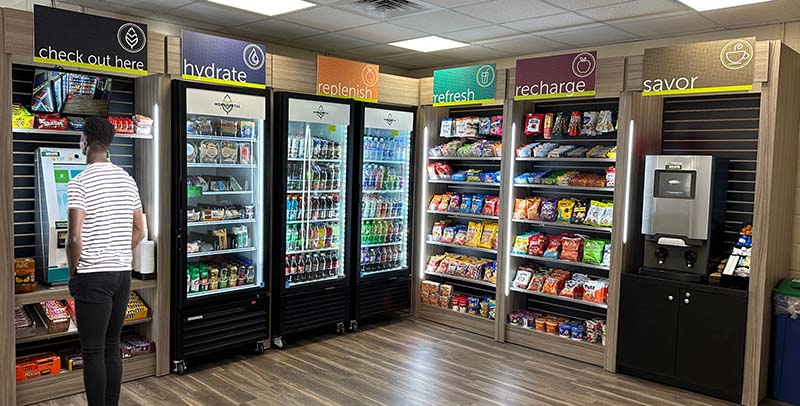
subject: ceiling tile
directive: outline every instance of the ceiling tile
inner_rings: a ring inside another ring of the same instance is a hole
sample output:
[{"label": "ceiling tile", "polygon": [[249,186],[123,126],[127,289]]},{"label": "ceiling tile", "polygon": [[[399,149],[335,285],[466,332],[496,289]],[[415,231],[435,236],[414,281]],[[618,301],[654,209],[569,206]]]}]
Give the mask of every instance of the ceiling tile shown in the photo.
[{"label": "ceiling tile", "polygon": [[465,30],[448,33],[440,34],[440,36],[458,41],[467,42],[467,43],[477,41],[488,40],[496,38],[511,36],[520,34],[520,32],[500,25],[488,25],[488,26],[472,28]]},{"label": "ceiling tile", "polygon": [[[127,3],[111,3],[99,0],[70,0],[61,2],[60,8],[71,9],[71,7],[65,7],[68,5],[73,5],[77,8],[72,10],[73,11],[81,12],[80,7],[90,8],[100,12],[121,14],[144,17],[153,15],[155,12],[149,10],[129,7]],[[44,4],[40,1],[37,1],[36,4]],[[46,6],[51,6],[50,2],[47,2]]]},{"label": "ceiling tile", "polygon": [[194,2],[197,0],[171,0],[167,1],[163,0],[104,0],[110,3],[114,3],[127,6],[151,11],[154,13],[158,13],[178,8]]},{"label": "ceiling tile", "polygon": [[239,32],[251,32],[260,38],[271,38],[285,40],[290,40],[324,33],[324,31],[315,28],[271,18],[269,19],[246,25],[234,28]]},{"label": "ceiling tile", "polygon": [[794,0],[776,0],[770,2],[710,11],[702,13],[705,16],[717,23],[727,28],[758,25],[800,19],[800,1]]},{"label": "ceiling tile", "polygon": [[639,17],[619,20],[609,21],[608,24],[630,33],[644,37],[663,37],[695,33],[721,29],[715,23],[695,12],[683,12],[673,13],[656,17]]},{"label": "ceiling tile", "polygon": [[450,8],[479,3],[485,3],[491,0],[425,0],[425,2],[433,5],[446,8]]},{"label": "ceiling tile", "polygon": [[415,51],[411,51],[404,49],[388,45],[384,45],[375,45],[359,48],[348,49],[344,52],[352,56],[363,58],[379,58],[392,56],[396,56],[413,53]]},{"label": "ceiling tile", "polygon": [[340,31],[339,33],[358,38],[366,39],[378,43],[385,43],[421,37],[428,35],[418,31],[385,22]]},{"label": "ceiling tile", "polygon": [[555,14],[565,11],[564,10],[538,0],[495,0],[490,2],[455,8],[453,10],[468,15],[475,16],[494,23],[500,23],[529,18]]},{"label": "ceiling tile", "polygon": [[432,34],[439,34],[445,32],[450,32],[468,29],[468,28],[487,25],[487,22],[481,20],[448,10],[440,10],[432,12],[425,13],[409,17],[405,17],[392,20],[393,23],[406,27]]},{"label": "ceiling tile", "polygon": [[463,62],[463,61],[457,59],[434,55],[427,53],[417,53],[408,55],[394,57],[382,58],[382,60],[390,64],[410,65],[415,68],[422,68],[443,66],[451,64],[455,64]]},{"label": "ceiling tile", "polygon": [[366,17],[325,6],[320,6],[284,15],[278,16],[279,19],[290,22],[303,24],[308,26],[312,26],[323,30],[334,31],[376,23],[377,21]]},{"label": "ceiling tile", "polygon": [[681,5],[676,1],[670,0],[633,0],[626,2],[607,6],[597,7],[580,10],[579,13],[587,17],[600,21],[657,14],[667,12],[684,11],[691,10],[687,6]]},{"label": "ceiling tile", "polygon": [[197,2],[171,11],[165,14],[183,17],[227,27],[232,26],[237,26],[254,22],[268,18],[261,14],[243,11],[235,8],[217,5],[212,3],[204,2]]},{"label": "ceiling tile", "polygon": [[604,6],[620,3],[627,2],[631,0],[542,0],[544,1],[562,8],[569,10],[578,10],[588,8]]},{"label": "ceiling tile", "polygon": [[373,44],[372,42],[335,33],[327,33],[324,34],[313,36],[292,41],[293,44],[299,45],[299,47],[303,49],[320,51],[343,50],[368,46]]},{"label": "ceiling tile", "polygon": [[579,46],[607,44],[633,40],[639,38],[633,35],[604,24],[598,23],[578,28],[572,28],[542,32],[537,34],[545,38],[578,47]]},{"label": "ceiling tile", "polygon": [[452,49],[448,50],[434,52],[430,54],[460,59],[468,62],[486,60],[506,56],[510,53],[480,46],[472,45],[471,46]]},{"label": "ceiling tile", "polygon": [[576,27],[587,24],[593,23],[593,20],[572,12],[568,12],[549,16],[539,17],[523,20],[511,22],[502,25],[523,32],[536,32],[569,27]]},{"label": "ceiling tile", "polygon": [[159,21],[179,25],[186,27],[190,27],[196,29],[206,30],[213,31],[217,31],[222,28],[222,26],[214,24],[196,20],[191,19],[169,14],[157,14],[150,18]]},{"label": "ceiling tile", "polygon": [[497,50],[511,53],[524,54],[550,51],[567,48],[566,44],[563,44],[533,35],[524,34],[495,41],[489,41],[481,42],[481,46]]}]

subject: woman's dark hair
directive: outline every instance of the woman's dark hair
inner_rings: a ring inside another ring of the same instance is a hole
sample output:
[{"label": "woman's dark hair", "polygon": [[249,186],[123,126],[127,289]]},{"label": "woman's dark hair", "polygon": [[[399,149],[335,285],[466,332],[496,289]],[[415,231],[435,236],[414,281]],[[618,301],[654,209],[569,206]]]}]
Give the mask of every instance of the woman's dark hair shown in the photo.
[{"label": "woman's dark hair", "polygon": [[106,118],[98,117],[90,117],[85,120],[83,132],[89,144],[100,145],[106,147],[110,146],[113,141],[115,133],[115,128]]}]

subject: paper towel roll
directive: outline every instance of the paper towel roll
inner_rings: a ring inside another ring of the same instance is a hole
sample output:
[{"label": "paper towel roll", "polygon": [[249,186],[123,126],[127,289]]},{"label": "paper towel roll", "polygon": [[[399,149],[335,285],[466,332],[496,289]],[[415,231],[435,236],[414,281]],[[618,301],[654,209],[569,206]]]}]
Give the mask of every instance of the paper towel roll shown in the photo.
[{"label": "paper towel roll", "polygon": [[135,271],[144,274],[151,274],[155,272],[155,242],[151,241],[142,241],[133,252],[133,267]]}]

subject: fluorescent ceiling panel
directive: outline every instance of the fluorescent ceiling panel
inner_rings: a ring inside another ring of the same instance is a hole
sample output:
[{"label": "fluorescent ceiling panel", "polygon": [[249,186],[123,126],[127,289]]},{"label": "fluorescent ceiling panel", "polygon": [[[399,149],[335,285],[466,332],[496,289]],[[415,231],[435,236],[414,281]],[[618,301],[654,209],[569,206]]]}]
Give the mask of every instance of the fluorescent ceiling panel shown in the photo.
[{"label": "fluorescent ceiling panel", "polygon": [[430,36],[426,37],[418,38],[403,41],[395,42],[388,44],[393,46],[412,50],[420,52],[432,52],[468,46],[468,44],[435,36]]},{"label": "fluorescent ceiling panel", "polygon": [[698,11],[706,11],[740,6],[765,2],[773,0],[678,0],[681,2]]},{"label": "fluorescent ceiling panel", "polygon": [[287,13],[315,6],[316,4],[301,0],[208,0],[211,2],[224,5],[269,16],[273,16]]}]

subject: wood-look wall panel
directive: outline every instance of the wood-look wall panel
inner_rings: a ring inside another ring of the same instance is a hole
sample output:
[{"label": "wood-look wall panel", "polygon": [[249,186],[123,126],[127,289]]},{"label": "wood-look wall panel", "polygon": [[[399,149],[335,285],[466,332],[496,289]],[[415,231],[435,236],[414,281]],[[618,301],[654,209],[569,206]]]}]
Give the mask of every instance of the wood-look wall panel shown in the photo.
[{"label": "wood-look wall panel", "polygon": [[420,105],[431,105],[433,98],[433,77],[427,77],[420,79],[420,87],[419,91]]},{"label": "wood-look wall panel", "polygon": [[33,55],[34,49],[33,14],[29,12],[5,7],[3,15],[5,36],[4,35],[5,52],[11,54]]},{"label": "wood-look wall panel", "polygon": [[498,101],[503,101],[506,97],[507,80],[509,76],[508,73],[508,69],[496,69],[496,90],[495,99]]},{"label": "wood-look wall panel", "polygon": [[596,98],[619,97],[620,93],[624,90],[625,70],[625,57],[616,57],[614,58],[598,58],[597,62],[596,83],[595,87],[596,91]]},{"label": "wood-look wall panel", "polygon": [[419,94],[420,88],[419,79],[411,78],[388,74],[380,73],[379,80],[379,101],[385,103],[398,104],[402,105],[417,106],[420,104]]},{"label": "wood-look wall panel", "polygon": [[148,57],[148,74],[160,74],[166,72],[166,63],[165,59],[166,45],[165,40],[166,36],[163,34],[153,32],[148,30],[147,39]]},{"label": "wood-look wall panel", "polygon": [[180,76],[182,71],[181,62],[181,38],[176,36],[168,36],[166,39],[166,48],[165,52],[166,58],[166,73],[169,75],[176,75]]},{"label": "wood-look wall panel", "polygon": [[778,282],[789,275],[791,252],[791,245],[785,243],[793,237],[793,223],[786,221],[786,216],[780,213],[789,213],[794,210],[796,178],[785,174],[795,174],[797,170],[798,130],[800,126],[800,101],[796,96],[800,91],[800,55],[778,41],[771,41],[769,56],[769,82],[762,87],[761,113],[756,181],[753,238],[757,243],[753,249],[749,294],[744,376],[743,404],[756,405],[765,397],[768,390],[769,355],[771,328],[771,291]]},{"label": "wood-look wall panel", "polygon": [[769,61],[770,41],[757,41],[755,48],[754,73],[753,82],[758,82],[760,83],[769,81]]},{"label": "wood-look wall panel", "polygon": [[632,91],[642,90],[643,72],[643,65],[644,59],[643,55],[633,55],[625,58],[626,62],[625,71],[625,90]]},{"label": "wood-look wall panel", "polygon": [[316,94],[316,61],[311,59],[307,60],[277,55],[273,55],[272,70],[273,88],[277,91],[289,91],[308,94]]}]

